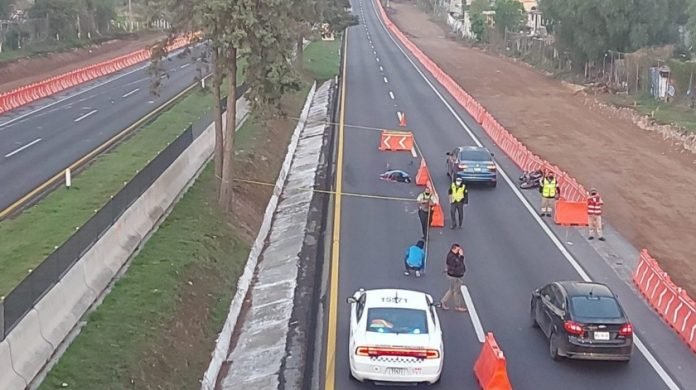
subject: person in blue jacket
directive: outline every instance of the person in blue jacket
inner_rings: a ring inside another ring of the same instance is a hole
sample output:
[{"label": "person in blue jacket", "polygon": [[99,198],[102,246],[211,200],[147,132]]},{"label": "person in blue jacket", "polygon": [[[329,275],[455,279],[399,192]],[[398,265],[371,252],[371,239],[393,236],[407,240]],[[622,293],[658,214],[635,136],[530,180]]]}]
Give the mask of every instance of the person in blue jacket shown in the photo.
[{"label": "person in blue jacket", "polygon": [[410,276],[411,271],[415,271],[416,277],[420,277],[421,273],[424,269],[425,253],[423,248],[425,244],[423,240],[419,240],[416,244],[409,247],[406,252],[404,260],[405,266],[405,270],[404,274],[407,276]]}]

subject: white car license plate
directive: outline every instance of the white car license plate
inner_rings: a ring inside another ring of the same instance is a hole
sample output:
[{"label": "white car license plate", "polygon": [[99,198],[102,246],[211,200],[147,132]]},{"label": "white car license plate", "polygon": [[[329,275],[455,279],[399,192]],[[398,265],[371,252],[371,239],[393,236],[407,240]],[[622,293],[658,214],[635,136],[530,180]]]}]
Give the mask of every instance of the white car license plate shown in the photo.
[{"label": "white car license plate", "polygon": [[610,333],[608,332],[594,332],[594,339],[597,340],[604,341],[608,341],[610,338]]},{"label": "white car license plate", "polygon": [[388,367],[387,369],[387,373],[391,375],[405,376],[408,375],[408,369],[406,368],[398,368]]},{"label": "white car license plate", "polygon": [[477,172],[481,172],[481,168],[474,168],[474,171]]}]

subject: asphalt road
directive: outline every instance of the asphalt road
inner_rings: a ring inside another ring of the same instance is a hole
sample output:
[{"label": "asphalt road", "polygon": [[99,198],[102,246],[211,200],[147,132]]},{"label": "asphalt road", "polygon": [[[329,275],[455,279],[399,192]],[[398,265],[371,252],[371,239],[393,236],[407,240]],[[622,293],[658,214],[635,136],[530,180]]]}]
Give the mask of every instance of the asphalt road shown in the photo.
[{"label": "asphalt road", "polygon": [[[180,92],[192,83],[199,70],[200,63],[194,63],[195,55],[182,58],[172,55],[164,64],[165,71],[158,97],[150,93],[153,78],[147,74],[147,64],[140,64],[121,71],[113,75],[98,79],[4,114],[0,118],[0,197],[0,211],[56,174]],[[198,53],[201,48],[196,48],[193,53]]]},{"label": "asphalt road", "polygon": [[[353,11],[361,16],[361,25],[351,28],[348,34],[344,144],[343,164],[336,167],[342,174],[339,251],[338,259],[332,257],[332,267],[338,262],[338,286],[331,285],[330,292],[337,291],[338,315],[334,324],[329,316],[326,326],[336,328],[336,342],[333,346],[330,336],[322,354],[324,359],[335,362],[335,368],[321,378],[322,388],[345,390],[371,387],[351,380],[348,359],[349,307],[344,300],[356,290],[389,287],[415,289],[427,292],[439,299],[445,291],[444,258],[451,244],[457,242],[463,245],[467,256],[468,272],[465,280],[479,318],[477,322],[472,315],[440,311],[445,340],[445,365],[441,382],[434,389],[478,389],[473,373],[473,365],[481,346],[473,323],[480,323],[481,329],[493,332],[507,358],[510,379],[515,389],[643,389],[688,388],[696,382],[696,359],[630,288],[583,240],[573,250],[584,254],[576,268],[568,258],[573,258],[550,229],[541,223],[519,193],[500,176],[496,189],[470,189],[470,205],[466,210],[464,230],[435,229],[428,245],[428,272],[421,280],[402,276],[402,259],[405,248],[419,239],[420,231],[414,202],[360,197],[351,194],[413,199],[422,190],[414,185],[381,182],[377,176],[389,167],[407,170],[415,176],[418,161],[405,152],[378,152],[379,133],[368,128],[398,129],[396,111],[403,111],[434,177],[438,193],[446,200],[445,152],[458,145],[474,145],[475,141],[464,129],[463,122],[479,137],[484,133],[462,109],[452,107],[451,98],[431,87],[392,40],[379,20],[370,0],[353,0]],[[617,289],[645,347],[634,351],[633,359],[629,364],[573,361],[553,362],[548,355],[548,343],[540,331],[529,326],[529,303],[531,290],[555,280],[580,280],[585,267],[591,276]],[[514,177],[518,174],[507,159],[496,149],[498,162]],[[332,374],[336,377],[333,384],[325,382]]]}]

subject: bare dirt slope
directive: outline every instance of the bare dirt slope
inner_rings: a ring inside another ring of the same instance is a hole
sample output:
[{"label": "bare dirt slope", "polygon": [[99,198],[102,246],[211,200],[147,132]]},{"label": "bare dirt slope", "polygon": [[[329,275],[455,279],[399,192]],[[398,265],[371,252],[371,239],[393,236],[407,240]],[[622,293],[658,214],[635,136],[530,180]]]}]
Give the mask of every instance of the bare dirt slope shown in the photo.
[{"label": "bare dirt slope", "polygon": [[86,48],[77,49],[30,58],[19,59],[14,61],[0,63],[0,93],[4,92],[74,70],[75,69],[104,61],[150,46],[158,40],[163,38],[163,34],[155,34],[151,33],[129,39],[107,41],[101,44]]},{"label": "bare dirt slope", "polygon": [[392,19],[420,48],[492,113],[506,128],[537,154],[564,169],[587,187],[596,186],[605,199],[605,213],[608,220],[638,248],[648,248],[677,283],[688,289],[692,296],[696,296],[696,221],[696,156],[683,151],[655,134],[642,130],[629,121],[611,118],[584,105],[582,97],[574,95],[570,89],[527,66],[465,46],[445,37],[446,32],[409,0],[392,1]]}]

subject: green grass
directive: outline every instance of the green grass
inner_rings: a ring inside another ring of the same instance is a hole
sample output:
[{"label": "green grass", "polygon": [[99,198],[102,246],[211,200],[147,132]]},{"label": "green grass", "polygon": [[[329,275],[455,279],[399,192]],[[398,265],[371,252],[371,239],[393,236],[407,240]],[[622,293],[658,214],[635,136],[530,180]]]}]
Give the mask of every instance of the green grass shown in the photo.
[{"label": "green grass", "polygon": [[184,131],[188,124],[195,121],[212,107],[211,95],[200,92],[194,92],[180,101],[176,106],[164,113],[156,120],[135,134],[112,151],[97,158],[90,167],[74,178],[72,188],[68,190],[63,187],[55,191],[36,205],[25,211],[15,218],[0,223],[0,235],[3,239],[0,248],[0,295],[5,295],[27,274],[28,270],[35,267],[58,246],[64,242],[75,232],[75,228],[83,224],[114,195],[142,168],[173,140]]},{"label": "green grass", "polygon": [[313,42],[305,48],[304,55],[304,70],[310,74],[319,82],[327,80],[337,75],[339,68],[339,51],[341,43],[337,35],[337,39],[333,41],[321,41]]},{"label": "green grass", "polygon": [[[220,213],[214,203],[215,179],[211,163],[193,186],[186,194],[133,261],[125,277],[118,281],[97,311],[89,315],[89,322],[42,384],[40,389],[58,389],[66,382],[71,389],[124,389],[138,360],[142,347],[157,336],[164,324],[174,325],[172,309],[180,302],[188,287],[181,279],[185,276],[195,284],[206,283],[210,293],[216,296],[231,296],[250,249],[238,240],[234,231],[225,220],[224,214]],[[177,378],[183,389],[194,389],[198,379],[195,374],[192,378]],[[214,323],[221,323],[224,319],[216,309]],[[138,383],[134,388],[144,388],[145,383]],[[195,278],[203,273],[210,277]],[[215,334],[215,329],[208,329],[211,334]],[[176,379],[177,373],[171,372],[172,377]]]},{"label": "green grass", "polygon": [[[247,259],[249,247],[239,237],[237,229],[215,204],[215,177],[210,163],[200,177],[134,259],[128,271],[116,284],[101,306],[89,316],[87,324],[40,386],[41,390],[62,388],[64,382],[70,389],[114,389],[137,388],[195,389],[200,387],[198,380],[207,366],[217,333],[222,326],[239,276]],[[237,133],[236,146],[247,154],[266,146],[266,127],[250,119]],[[302,90],[288,99],[292,115],[300,112],[307,90],[306,84]],[[310,45],[308,49],[315,54],[305,58],[306,65],[313,58],[328,58],[328,54]],[[330,78],[330,63],[322,61],[322,65],[312,69]],[[337,46],[321,45],[336,53],[333,69],[338,70]],[[287,128],[294,129],[294,121],[288,121]],[[190,318],[199,319],[192,324]],[[281,166],[278,160],[273,166]]]},{"label": "green grass", "polygon": [[[210,93],[196,90],[189,93],[171,108],[158,116],[156,120],[140,129],[137,133],[110,152],[96,158],[90,166],[73,179],[72,187],[69,191],[63,187],[53,192],[34,206],[14,218],[0,222],[0,235],[3,239],[0,245],[0,296],[7,295],[31,270],[37,266],[58,246],[62,244],[99,209],[114,195],[141,169],[173,140],[182,133],[189,124],[195,122],[212,109],[213,100]],[[243,82],[240,68],[238,81]]]},{"label": "green grass", "polygon": [[652,116],[658,123],[674,125],[692,131],[696,131],[696,111],[690,108],[682,102],[673,102],[669,103],[661,102],[646,94],[636,96],[632,96],[610,95],[607,97],[610,102],[615,105],[633,108],[641,114]]}]

